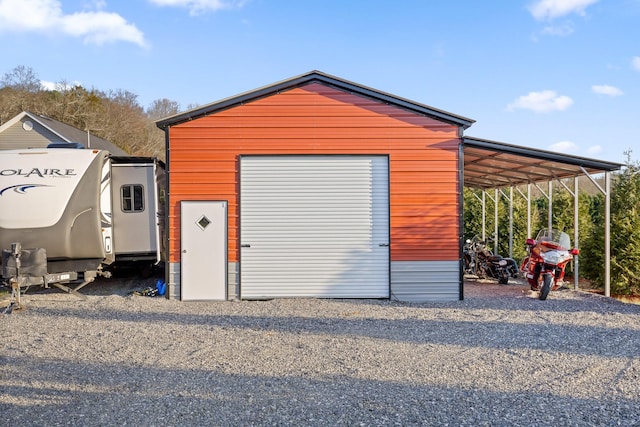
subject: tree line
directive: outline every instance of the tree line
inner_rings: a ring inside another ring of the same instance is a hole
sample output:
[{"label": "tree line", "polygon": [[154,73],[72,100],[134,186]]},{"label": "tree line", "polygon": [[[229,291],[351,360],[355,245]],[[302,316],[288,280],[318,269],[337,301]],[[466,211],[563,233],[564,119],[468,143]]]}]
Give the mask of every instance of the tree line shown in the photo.
[{"label": "tree line", "polygon": [[46,116],[82,130],[87,131],[113,143],[131,155],[165,157],[165,133],[156,127],[155,120],[175,114],[180,111],[179,103],[164,98],[155,100],[146,109],[139,104],[137,94],[121,89],[103,91],[96,89],[87,89],[79,84],[72,84],[64,80],[56,83],[53,89],[44,88],[37,74],[32,68],[21,65],[5,73],[0,80],[0,126],[23,111]]},{"label": "tree line", "polygon": [[[3,75],[0,81],[0,125],[24,111],[47,116],[110,141],[131,155],[153,156],[165,159],[165,134],[155,126],[155,120],[178,113],[180,109],[179,103],[164,98],[155,100],[146,109],[140,105],[135,94],[123,89],[102,91],[63,81],[57,82],[54,89],[45,89],[34,70],[25,66],[18,66]],[[611,293],[640,295],[640,165],[632,160],[629,151],[626,168],[613,175],[611,190]],[[604,196],[589,183],[579,186],[579,224],[580,274],[597,286],[604,285]],[[548,198],[541,194],[532,196],[531,207],[532,216],[531,227],[533,235],[527,237],[527,201],[514,192],[513,203],[513,256],[520,261],[525,255],[524,243],[528,237],[534,237],[537,230],[547,226]],[[573,236],[574,219],[573,196],[560,185],[553,187],[553,226]],[[482,204],[471,189],[464,188],[464,213],[465,239],[482,234]],[[502,195],[497,198],[498,214],[499,254],[508,254],[509,216],[509,201]],[[494,229],[493,201],[487,197],[485,231]]]},{"label": "tree line", "polygon": [[[631,160],[631,151],[628,151],[625,165],[620,172],[612,173],[610,200],[610,282],[612,294],[640,295],[640,164]],[[491,234],[495,228],[494,210],[497,202],[498,208],[498,254],[509,255],[509,229],[513,230],[512,255],[519,262],[526,256],[525,242],[528,237],[535,238],[539,229],[548,227],[548,216],[549,202],[547,196],[534,189],[530,200],[531,220],[531,236],[527,235],[527,201],[520,193],[527,194],[526,185],[513,192],[512,203],[513,219],[511,224],[509,217],[509,194],[501,191],[496,201],[492,191],[489,197],[485,197],[485,236]],[[579,274],[581,278],[589,280],[597,288],[604,288],[604,257],[605,197],[590,180],[583,177],[578,183],[578,222]],[[562,185],[555,183],[552,188],[552,227],[568,233],[574,245],[574,196]],[[482,204],[479,191],[465,188],[464,193],[464,235],[467,240],[482,234]],[[573,179],[564,184],[572,188]]]}]

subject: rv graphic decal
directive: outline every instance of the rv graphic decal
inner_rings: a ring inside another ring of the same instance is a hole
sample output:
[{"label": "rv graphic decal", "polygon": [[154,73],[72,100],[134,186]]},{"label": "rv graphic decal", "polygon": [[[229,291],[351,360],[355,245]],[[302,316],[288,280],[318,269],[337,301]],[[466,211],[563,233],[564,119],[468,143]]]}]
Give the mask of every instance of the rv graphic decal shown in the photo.
[{"label": "rv graphic decal", "polygon": [[0,196],[1,196],[7,191],[13,189],[14,192],[21,194],[25,194],[28,189],[36,187],[50,187],[46,185],[36,184],[19,184],[11,186],[7,187],[3,188],[5,189],[0,190]]},{"label": "rv graphic decal", "polygon": [[38,176],[42,178],[47,177],[58,177],[75,176],[76,174],[75,169],[53,169],[55,168],[47,169],[33,168],[27,171],[23,171],[23,169],[6,169],[0,170],[0,176],[20,176],[29,177],[33,175]]}]

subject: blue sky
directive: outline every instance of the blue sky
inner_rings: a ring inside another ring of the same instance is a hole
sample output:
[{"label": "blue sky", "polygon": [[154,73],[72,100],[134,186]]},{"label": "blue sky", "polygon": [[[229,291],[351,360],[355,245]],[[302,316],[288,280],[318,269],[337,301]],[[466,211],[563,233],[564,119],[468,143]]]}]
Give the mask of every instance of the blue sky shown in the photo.
[{"label": "blue sky", "polygon": [[182,108],[205,104],[317,69],[332,75],[476,120],[464,135],[603,160],[625,162],[625,150],[632,149],[631,160],[640,159],[640,0],[472,0],[454,1],[420,0],[101,0],[72,1],[46,0],[0,0],[0,76],[20,65],[31,67],[46,86],[65,81],[104,91],[122,89],[135,93],[145,109],[153,100],[165,98],[178,102]]}]

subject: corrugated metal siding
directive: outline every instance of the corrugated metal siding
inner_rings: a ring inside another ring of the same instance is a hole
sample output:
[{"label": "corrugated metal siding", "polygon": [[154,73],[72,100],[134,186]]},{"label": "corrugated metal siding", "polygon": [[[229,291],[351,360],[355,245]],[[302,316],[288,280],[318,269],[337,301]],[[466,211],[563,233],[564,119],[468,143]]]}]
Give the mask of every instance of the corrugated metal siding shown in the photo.
[{"label": "corrugated metal siding", "polygon": [[[65,142],[64,140],[38,123],[31,121],[27,116],[0,133],[0,149],[14,149],[37,148],[43,148],[52,142]],[[23,123],[28,120],[33,124],[33,129],[27,130],[23,129]]]},{"label": "corrugated metal siding", "polygon": [[389,267],[388,162],[386,156],[251,156],[241,158],[241,295],[243,299],[255,299],[279,297],[372,298],[389,298]]},{"label": "corrugated metal siding", "polygon": [[391,260],[458,260],[458,220],[457,216],[458,190],[458,140],[457,127],[319,84],[310,84],[170,128],[170,171],[171,205],[170,209],[171,239],[170,258],[179,261],[179,233],[176,206],[180,200],[212,199],[229,201],[229,261],[238,261],[238,200],[239,172],[238,155],[243,154],[389,154],[391,222]]},{"label": "corrugated metal siding", "polygon": [[170,260],[179,261],[179,201],[184,200],[229,200],[229,261],[238,261],[238,230],[239,154],[373,154],[389,155],[390,181],[391,260],[398,261],[458,260],[458,152],[459,140],[456,126],[317,83],[313,83],[171,127],[170,131]]},{"label": "corrugated metal siding", "polygon": [[[177,300],[181,299],[181,262],[176,262],[174,263],[168,263],[168,287],[167,298]],[[233,263],[228,263],[227,271],[228,273],[228,281],[227,294],[230,299],[237,299],[239,296],[239,264],[235,262]]]},{"label": "corrugated metal siding", "polygon": [[392,293],[391,298],[401,301],[419,303],[430,301],[454,301],[459,299],[459,261],[410,261],[408,262],[391,262],[391,283]]}]

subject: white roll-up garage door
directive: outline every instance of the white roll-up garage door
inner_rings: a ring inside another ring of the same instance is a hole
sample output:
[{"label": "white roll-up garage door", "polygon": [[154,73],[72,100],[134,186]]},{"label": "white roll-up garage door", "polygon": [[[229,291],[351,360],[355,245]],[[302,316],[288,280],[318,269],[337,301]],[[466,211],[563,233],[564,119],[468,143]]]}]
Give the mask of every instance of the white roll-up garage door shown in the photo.
[{"label": "white roll-up garage door", "polygon": [[240,289],[242,299],[261,299],[277,297],[367,298],[387,298],[389,294],[389,223],[388,158],[384,156],[249,156],[241,158],[240,215]]}]

